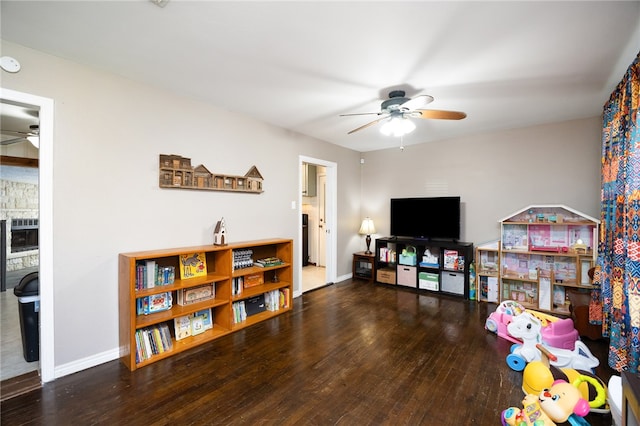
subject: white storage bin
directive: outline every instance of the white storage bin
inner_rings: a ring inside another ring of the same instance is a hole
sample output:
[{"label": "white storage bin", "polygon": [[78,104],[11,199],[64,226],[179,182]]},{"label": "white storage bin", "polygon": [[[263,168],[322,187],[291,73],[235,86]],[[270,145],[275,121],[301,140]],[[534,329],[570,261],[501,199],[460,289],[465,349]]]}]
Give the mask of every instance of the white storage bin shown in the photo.
[{"label": "white storage bin", "polygon": [[446,271],[441,271],[441,291],[455,294],[460,295],[464,295],[464,274],[462,273]]}]

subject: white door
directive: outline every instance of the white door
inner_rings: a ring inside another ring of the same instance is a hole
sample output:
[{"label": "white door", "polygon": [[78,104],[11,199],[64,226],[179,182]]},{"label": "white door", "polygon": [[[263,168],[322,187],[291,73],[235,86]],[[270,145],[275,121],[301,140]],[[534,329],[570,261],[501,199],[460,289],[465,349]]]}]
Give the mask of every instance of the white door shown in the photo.
[{"label": "white door", "polygon": [[326,193],[326,174],[323,173],[318,176],[317,188],[318,200],[318,208],[319,210],[318,215],[319,219],[318,246],[318,266],[326,267],[326,242],[327,230],[330,224],[327,223],[326,205],[325,201]]}]

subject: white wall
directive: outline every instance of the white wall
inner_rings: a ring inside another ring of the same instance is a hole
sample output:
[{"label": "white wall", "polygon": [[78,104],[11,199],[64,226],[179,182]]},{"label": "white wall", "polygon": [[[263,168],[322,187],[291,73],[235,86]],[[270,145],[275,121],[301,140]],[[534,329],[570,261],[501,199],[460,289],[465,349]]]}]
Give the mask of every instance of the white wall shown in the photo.
[{"label": "white wall", "polygon": [[[360,218],[359,203],[352,202],[360,190],[359,153],[281,129],[158,89],[3,41],[2,52],[19,60],[23,69],[17,74],[2,73],[2,87],[54,99],[55,105],[53,183],[54,225],[55,369],[72,373],[73,367],[63,368],[103,353],[117,354],[118,338],[117,254],[129,251],[186,246],[212,243],[213,228],[220,217],[225,216],[229,242],[272,237],[293,238],[298,245],[299,210],[291,209],[291,202],[299,199],[299,154],[338,163],[338,276],[351,273],[351,252],[359,250],[356,232]],[[194,165],[203,164],[213,173],[244,174],[254,164],[263,176],[265,193],[259,195],[218,192],[162,189],[158,187],[158,154],[176,154],[191,158]],[[295,275],[295,289],[300,288],[300,278]]]},{"label": "white wall", "polygon": [[601,117],[586,119],[485,134],[406,147],[404,151],[390,149],[361,154],[366,163],[362,166],[362,212],[373,218],[379,237],[389,234],[389,199],[397,197],[460,195],[462,204],[461,240],[477,244],[499,238],[500,230],[498,220],[530,204],[564,204],[596,218],[600,218],[600,181]]}]

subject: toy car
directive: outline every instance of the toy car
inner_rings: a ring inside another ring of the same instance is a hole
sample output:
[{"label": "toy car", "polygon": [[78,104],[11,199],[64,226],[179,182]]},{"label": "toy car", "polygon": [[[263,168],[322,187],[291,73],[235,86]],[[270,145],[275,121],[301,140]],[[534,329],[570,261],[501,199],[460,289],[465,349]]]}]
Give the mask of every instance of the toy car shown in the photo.
[{"label": "toy car", "polygon": [[485,323],[485,328],[503,338],[517,344],[523,343],[509,334],[507,330],[507,325],[512,321],[514,316],[527,312],[539,319],[543,325],[541,332],[542,340],[545,344],[552,347],[573,350],[576,342],[579,338],[579,334],[574,325],[573,320],[569,318],[563,319],[536,311],[527,309],[517,302],[510,300],[505,300],[497,307],[496,311],[490,314]]}]

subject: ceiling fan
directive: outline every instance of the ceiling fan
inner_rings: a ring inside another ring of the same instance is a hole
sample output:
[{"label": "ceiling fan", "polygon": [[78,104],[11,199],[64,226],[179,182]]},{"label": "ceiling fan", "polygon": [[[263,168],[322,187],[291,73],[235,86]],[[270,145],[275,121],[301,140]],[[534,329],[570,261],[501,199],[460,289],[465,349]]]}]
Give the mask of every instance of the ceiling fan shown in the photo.
[{"label": "ceiling fan", "polygon": [[375,120],[352,130],[347,133],[350,134],[364,129],[380,122],[384,122],[380,132],[389,135],[400,136],[409,133],[415,129],[415,125],[409,118],[434,119],[458,120],[466,118],[466,113],[456,111],[432,110],[420,109],[435,99],[429,95],[419,95],[412,98],[406,98],[404,90],[394,90],[389,93],[389,99],[382,102],[380,112],[341,114],[341,116],[375,115],[382,116]]},{"label": "ceiling fan", "polygon": [[[27,132],[23,131],[8,130],[2,129],[0,131],[2,135],[2,141],[0,141],[0,145],[9,145],[21,142],[27,140],[32,143],[34,143],[33,140],[39,137],[39,124],[34,124],[29,126],[30,131]],[[6,135],[7,139],[4,139]]]}]

